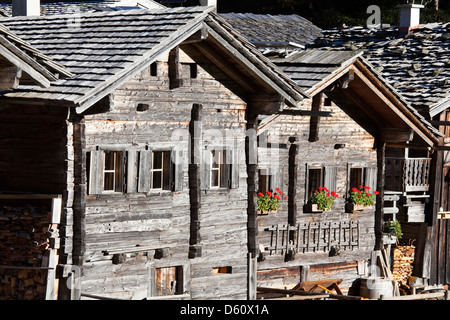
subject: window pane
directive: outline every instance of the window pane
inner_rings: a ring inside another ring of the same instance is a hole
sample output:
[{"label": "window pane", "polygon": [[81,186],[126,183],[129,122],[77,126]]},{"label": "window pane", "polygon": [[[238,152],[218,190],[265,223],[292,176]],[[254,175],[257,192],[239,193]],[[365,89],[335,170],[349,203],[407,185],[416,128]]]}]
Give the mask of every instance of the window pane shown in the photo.
[{"label": "window pane", "polygon": [[104,191],[115,191],[114,188],[114,181],[115,173],[113,172],[105,172],[104,175]]},{"label": "window pane", "polygon": [[211,187],[218,187],[219,185],[219,170],[211,170]]},{"label": "window pane", "polygon": [[318,168],[316,169],[309,169],[308,173],[309,177],[308,186],[308,193],[311,193],[318,189],[320,186],[321,188],[322,180],[322,169]]},{"label": "window pane", "polygon": [[116,152],[109,151],[105,151],[104,156],[105,154],[105,170],[114,170],[115,166],[115,154]]},{"label": "window pane", "polygon": [[161,189],[162,187],[162,172],[160,171],[154,171],[152,175],[152,183],[153,181],[152,188],[155,189]]},{"label": "window pane", "polygon": [[219,168],[221,152],[218,150],[212,150],[212,156],[211,167],[214,168]]},{"label": "window pane", "polygon": [[153,169],[162,169],[163,157],[163,152],[159,151],[155,152],[153,152]]},{"label": "window pane", "polygon": [[361,168],[350,168],[350,190],[353,188],[359,188],[359,185],[362,185],[363,179],[363,169]]}]

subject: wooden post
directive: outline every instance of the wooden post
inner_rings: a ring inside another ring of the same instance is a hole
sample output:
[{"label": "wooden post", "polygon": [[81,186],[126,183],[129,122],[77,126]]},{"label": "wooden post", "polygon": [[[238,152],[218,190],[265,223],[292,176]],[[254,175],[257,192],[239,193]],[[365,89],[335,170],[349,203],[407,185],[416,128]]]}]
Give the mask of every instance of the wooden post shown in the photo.
[{"label": "wooden post", "polygon": [[[311,116],[310,119],[310,128],[309,137],[308,141],[313,142],[318,141],[319,139],[319,127],[320,117],[318,116]],[[316,112],[320,112],[324,103],[325,99],[325,95],[322,91],[313,97],[313,98],[311,110]]]},{"label": "wooden post", "polygon": [[[297,220],[296,189],[297,191],[297,172],[298,138],[296,137],[290,137],[289,141],[291,144],[289,150],[288,170],[289,174],[288,191],[288,222],[289,226],[295,227]],[[291,250],[286,250],[285,261],[291,261],[295,259],[295,252],[292,248]],[[295,230],[292,230],[289,235],[289,239],[296,239]],[[296,231],[299,232],[299,230]]]},{"label": "wooden post", "polygon": [[189,125],[190,141],[190,152],[189,175],[189,186],[190,208],[190,223],[189,258],[191,259],[196,257],[200,257],[202,252],[200,228],[201,226],[201,211],[200,213],[201,205],[201,162],[202,156],[201,149],[202,129],[201,114],[203,106],[199,104],[194,104],[191,113],[191,120]]},{"label": "wooden post", "polygon": [[246,124],[247,130],[245,144],[247,175],[247,192],[248,196],[247,217],[248,250],[255,258],[258,254],[258,241],[257,208],[257,195],[256,195],[258,187],[257,154],[257,137],[256,133],[257,127],[257,114],[247,111],[246,115],[247,125]]},{"label": "wooden post", "polygon": [[375,246],[374,250],[380,250],[383,248],[382,239],[383,226],[384,216],[384,208],[383,210],[384,202],[384,196],[385,174],[385,153],[386,141],[376,139],[376,143],[377,157],[377,187],[379,194],[376,198],[375,224]]}]

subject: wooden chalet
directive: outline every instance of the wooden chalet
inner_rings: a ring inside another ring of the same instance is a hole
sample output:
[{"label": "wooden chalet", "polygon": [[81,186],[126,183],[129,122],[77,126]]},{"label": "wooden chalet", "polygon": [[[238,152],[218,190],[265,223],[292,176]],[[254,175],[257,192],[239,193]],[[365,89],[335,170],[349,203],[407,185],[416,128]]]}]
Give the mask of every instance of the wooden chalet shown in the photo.
[{"label": "wooden chalet", "polygon": [[[253,266],[256,258],[248,255],[254,248],[256,234],[246,230],[256,219],[256,187],[257,175],[255,127],[258,115],[276,113],[287,106],[301,113],[298,103],[307,96],[290,78],[212,12],[213,8],[192,7],[151,11],[143,10],[85,14],[72,21],[73,16],[56,15],[52,16],[3,18],[0,22],[23,40],[17,46],[31,49],[40,50],[62,66],[56,70],[60,76],[44,88],[30,83],[21,84],[15,89],[2,92],[0,147],[2,157],[0,175],[1,219],[12,221],[21,216],[31,219],[36,215],[49,230],[38,239],[36,228],[23,223],[24,229],[0,233],[0,239],[33,248],[19,258],[13,249],[0,257],[0,282],[11,289],[0,291],[3,298],[28,299],[39,296],[34,285],[41,284],[40,291],[52,291],[46,297],[52,299],[149,299],[161,298],[190,299],[247,299],[250,285],[248,268]],[[43,277],[34,277],[37,272],[43,272]],[[36,257],[41,257],[47,264],[40,263]],[[47,67],[53,62],[44,60]]]},{"label": "wooden chalet", "polygon": [[[397,208],[384,207],[382,199],[387,197],[385,186],[385,155],[387,143],[402,143],[413,142],[426,148],[431,147],[437,142],[437,132],[391,87],[387,84],[360,53],[348,51],[307,50],[281,58],[274,58],[274,62],[310,96],[311,111],[320,112],[322,116],[300,117],[287,111],[282,115],[273,115],[263,119],[259,127],[260,157],[260,192],[274,191],[278,188],[289,197],[277,212],[258,216],[259,244],[262,252],[258,266],[258,278],[260,287],[293,286],[301,282],[316,281],[328,279],[342,279],[341,290],[359,296],[359,288],[355,280],[368,274],[373,251],[391,243],[388,235],[383,233],[384,214],[398,212]],[[352,189],[361,185],[369,187],[371,193],[378,191],[375,206],[367,207],[360,211],[349,208],[349,196]],[[330,211],[316,211],[309,204],[311,194],[320,187],[324,187],[338,195]],[[330,113],[328,117],[322,113]]]},{"label": "wooden chalet", "polygon": [[[417,250],[414,275],[428,279],[430,284],[444,284],[450,282],[450,269],[448,265],[450,254],[450,247],[448,239],[449,229],[449,208],[448,158],[449,136],[448,117],[450,101],[449,73],[448,62],[450,57],[448,48],[449,40],[450,24],[446,22],[412,26],[408,34],[402,34],[397,26],[385,26],[371,29],[359,27],[337,30],[325,30],[322,37],[317,40],[315,46],[335,50],[346,48],[350,50],[362,50],[370,63],[422,116],[441,132],[440,142],[431,150],[427,150],[416,144],[410,144],[406,146],[395,144],[388,146],[386,156],[386,188],[394,193],[400,194],[401,200],[398,204],[400,211],[397,216],[404,227],[405,239],[416,239]],[[422,177],[416,174],[425,173]]]},{"label": "wooden chalet", "polygon": [[[420,115],[440,131],[440,141],[431,148],[417,143],[413,140],[407,143],[386,143],[385,180],[384,187],[389,199],[400,199],[394,202],[388,201],[385,206],[393,206],[398,208],[398,212],[394,209],[385,209],[385,220],[397,219],[401,222],[403,231],[402,243],[416,245],[415,263],[413,275],[422,278],[429,284],[446,284],[449,280],[448,258],[450,254],[448,242],[448,192],[446,155],[448,146],[446,140],[442,135],[448,136],[446,113],[449,105],[448,68],[449,53],[448,46],[449,23],[439,23],[417,26],[410,26],[408,35],[402,34],[397,26],[376,26],[372,28],[359,27],[328,30],[313,30],[308,22],[303,22],[303,28],[297,25],[293,30],[303,29],[304,33],[288,32],[289,26],[286,21],[295,20],[302,24],[296,16],[276,16],[244,14],[222,14],[224,18],[240,32],[244,33],[265,55],[276,58],[280,55],[288,60],[291,53],[304,51],[298,43],[307,48],[319,48],[323,50],[363,52],[364,56],[373,67],[375,73],[380,74],[391,87],[401,95],[401,100],[413,107],[413,112]],[[279,39],[273,38],[274,30],[281,35]],[[301,73],[296,74],[292,70],[291,74],[301,80]],[[254,24],[262,24],[264,28],[256,28]],[[290,72],[287,66],[283,71]],[[281,65],[283,59],[278,59]]]}]

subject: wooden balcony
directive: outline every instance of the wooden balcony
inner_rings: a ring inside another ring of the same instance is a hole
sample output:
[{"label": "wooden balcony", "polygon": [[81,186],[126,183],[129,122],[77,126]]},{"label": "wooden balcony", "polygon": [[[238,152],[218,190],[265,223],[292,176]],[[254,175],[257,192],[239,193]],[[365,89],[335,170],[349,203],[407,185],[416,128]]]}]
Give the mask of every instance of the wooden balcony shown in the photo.
[{"label": "wooden balcony", "polygon": [[386,158],[386,166],[385,189],[391,191],[399,191],[405,194],[409,192],[427,192],[429,189],[429,179],[431,158]]}]

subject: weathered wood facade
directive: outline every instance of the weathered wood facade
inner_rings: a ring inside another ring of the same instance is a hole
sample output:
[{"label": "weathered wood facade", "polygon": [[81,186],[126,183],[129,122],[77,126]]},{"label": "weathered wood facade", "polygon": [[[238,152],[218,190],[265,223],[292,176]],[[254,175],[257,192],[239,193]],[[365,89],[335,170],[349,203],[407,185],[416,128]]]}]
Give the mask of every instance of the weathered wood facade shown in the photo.
[{"label": "weathered wood facade", "polygon": [[[2,97],[11,104],[2,114],[5,143],[2,148],[13,162],[5,163],[3,193],[53,193],[62,195],[61,244],[57,269],[59,278],[58,299],[120,298],[131,299],[175,298],[180,299],[248,299],[248,266],[255,258],[248,255],[256,236],[247,230],[256,219],[254,183],[246,179],[255,174],[256,158],[251,146],[256,144],[256,132],[248,133],[251,121],[260,113],[268,114],[279,111],[284,103],[293,108],[305,96],[296,84],[227,25],[204,8],[178,8],[154,13],[147,11],[85,15],[80,22],[87,31],[66,28],[54,29],[55,25],[65,26],[65,17],[8,19],[7,23],[19,34],[29,35],[29,42],[38,41],[28,31],[33,30],[45,38],[42,49],[53,54],[74,73],[74,77],[54,83],[48,90],[32,87],[22,92],[13,91]],[[61,52],[59,44],[70,33],[84,45],[76,54]],[[106,52],[102,47],[106,39],[111,42],[129,42],[135,49],[119,46]],[[139,20],[142,28],[126,25]],[[24,145],[11,147],[11,139]],[[28,181],[27,168],[34,179]],[[108,32],[98,29],[99,22]],[[90,40],[83,42],[85,34]]]},{"label": "weathered wood facade", "polygon": [[[359,295],[358,286],[355,281],[369,272],[372,251],[383,246],[382,234],[383,222],[388,219],[383,208],[385,148],[386,142],[416,141],[425,147],[437,139],[428,130],[425,122],[413,121],[414,111],[405,107],[392,88],[386,87],[379,78],[357,53],[317,51],[313,50],[273,60],[312,97],[311,110],[329,113],[331,117],[270,116],[262,120],[259,129],[259,162],[262,180],[270,180],[270,184],[260,184],[260,192],[265,193],[264,186],[276,193],[275,188],[280,188],[284,195],[296,197],[292,206],[290,199],[283,201],[278,212],[259,216],[259,240],[261,251],[260,261],[258,265],[259,286],[293,286],[299,282],[340,278],[344,280],[340,285],[344,291]],[[349,211],[346,207],[351,189],[361,186],[369,186],[371,194],[378,189],[376,205],[360,211]],[[339,194],[330,211],[314,212],[308,205],[310,193],[320,186]],[[401,123],[405,123],[412,129],[406,130]]]}]

